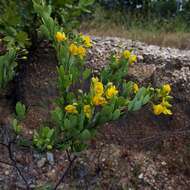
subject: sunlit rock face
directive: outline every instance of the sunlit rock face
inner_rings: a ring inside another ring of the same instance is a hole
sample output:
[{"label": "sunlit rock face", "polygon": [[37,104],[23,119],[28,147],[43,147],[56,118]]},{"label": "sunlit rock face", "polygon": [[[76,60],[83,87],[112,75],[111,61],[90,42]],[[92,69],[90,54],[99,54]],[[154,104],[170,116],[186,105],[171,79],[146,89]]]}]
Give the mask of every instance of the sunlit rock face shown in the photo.
[{"label": "sunlit rock face", "polygon": [[181,100],[188,101],[190,93],[190,50],[182,50],[171,48],[165,48],[157,46],[147,44],[135,41],[112,37],[93,37],[94,43],[93,48],[89,51],[88,62],[89,65],[94,68],[96,72],[106,65],[109,62],[108,59],[111,52],[116,52],[128,49],[134,52],[138,57],[138,63],[132,66],[129,71],[129,77],[135,80],[139,81],[139,83],[146,84],[152,83],[154,86],[158,86],[164,83],[170,83],[173,88],[173,94]]}]

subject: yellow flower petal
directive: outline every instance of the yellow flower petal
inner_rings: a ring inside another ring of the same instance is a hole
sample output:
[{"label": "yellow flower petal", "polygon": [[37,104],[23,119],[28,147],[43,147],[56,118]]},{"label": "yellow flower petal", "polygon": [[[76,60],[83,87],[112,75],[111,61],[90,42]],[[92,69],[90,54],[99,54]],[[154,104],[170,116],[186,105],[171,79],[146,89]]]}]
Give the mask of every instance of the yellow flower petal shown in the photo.
[{"label": "yellow flower petal", "polygon": [[67,38],[64,32],[60,33],[62,32],[57,32],[55,36],[55,39],[59,42],[65,41]]},{"label": "yellow flower petal", "polygon": [[171,91],[171,86],[169,84],[165,84],[165,86],[164,84],[162,88],[164,93],[169,94]]},{"label": "yellow flower petal", "polygon": [[153,111],[155,115],[159,115],[164,111],[164,107],[160,104],[156,105],[153,105]]},{"label": "yellow flower petal", "polygon": [[91,118],[92,114],[91,106],[89,105],[85,105],[83,109],[86,117],[89,118]]},{"label": "yellow flower petal", "polygon": [[77,55],[78,53],[78,47],[73,43],[69,46],[69,50],[72,55]]},{"label": "yellow flower petal", "polygon": [[101,96],[97,95],[93,97],[93,104],[97,106],[106,104],[107,102],[105,98]]},{"label": "yellow flower petal", "polygon": [[166,115],[172,115],[172,114],[171,110],[170,110],[165,107],[164,108],[163,113]]},{"label": "yellow flower petal", "polygon": [[134,93],[137,93],[139,90],[138,84],[136,83],[133,84],[133,89]]},{"label": "yellow flower petal", "polygon": [[85,46],[89,48],[90,47],[92,47],[92,42],[91,44],[92,41],[90,37],[91,36],[82,36],[82,38],[84,42]]},{"label": "yellow flower petal", "polygon": [[135,55],[131,55],[129,59],[129,64],[131,64],[131,65],[135,63],[136,61],[137,63],[137,56]]},{"label": "yellow flower petal", "polygon": [[123,56],[126,58],[124,59],[129,59],[131,55],[131,52],[129,50],[125,50],[123,53]]},{"label": "yellow flower petal", "polygon": [[101,82],[98,82],[94,83],[94,91],[96,95],[100,95],[101,96],[104,92],[104,87],[102,83]]},{"label": "yellow flower petal", "polygon": [[114,85],[113,85],[109,87],[106,92],[106,96],[108,99],[112,98],[112,97],[117,95],[118,93],[118,91]]},{"label": "yellow flower petal", "polygon": [[78,48],[78,54],[81,59],[83,59],[86,55],[86,49],[84,47],[80,46]]},{"label": "yellow flower petal", "polygon": [[77,109],[75,105],[68,105],[65,107],[65,111],[68,113],[78,113]]}]

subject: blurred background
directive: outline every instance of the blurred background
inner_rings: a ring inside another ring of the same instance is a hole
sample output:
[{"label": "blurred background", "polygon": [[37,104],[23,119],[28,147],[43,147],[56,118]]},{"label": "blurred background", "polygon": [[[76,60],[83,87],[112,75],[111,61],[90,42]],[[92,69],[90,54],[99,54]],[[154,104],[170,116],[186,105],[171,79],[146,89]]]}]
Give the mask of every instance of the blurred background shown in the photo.
[{"label": "blurred background", "polygon": [[190,49],[190,1],[188,0],[95,0],[92,9],[92,14],[86,15],[83,16],[81,28],[82,31],[89,33],[93,35],[104,36],[114,36],[134,39],[135,40],[140,40],[150,44],[154,44],[164,46],[168,46],[186,49]]}]

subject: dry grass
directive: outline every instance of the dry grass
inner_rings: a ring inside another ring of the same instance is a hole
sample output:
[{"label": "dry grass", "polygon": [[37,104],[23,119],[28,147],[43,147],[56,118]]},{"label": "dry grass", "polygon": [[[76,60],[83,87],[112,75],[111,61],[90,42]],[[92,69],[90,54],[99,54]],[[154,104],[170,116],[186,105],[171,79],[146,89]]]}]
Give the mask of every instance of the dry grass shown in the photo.
[{"label": "dry grass", "polygon": [[102,36],[109,36],[120,37],[134,40],[138,40],[152,45],[158,45],[164,47],[170,47],[182,49],[190,49],[190,33],[182,32],[170,32],[152,31],[140,29],[139,28],[127,29],[126,27],[121,25],[117,25],[113,23],[100,24],[96,24],[92,23],[88,23],[82,24],[81,29],[81,31],[87,33],[91,35]]}]

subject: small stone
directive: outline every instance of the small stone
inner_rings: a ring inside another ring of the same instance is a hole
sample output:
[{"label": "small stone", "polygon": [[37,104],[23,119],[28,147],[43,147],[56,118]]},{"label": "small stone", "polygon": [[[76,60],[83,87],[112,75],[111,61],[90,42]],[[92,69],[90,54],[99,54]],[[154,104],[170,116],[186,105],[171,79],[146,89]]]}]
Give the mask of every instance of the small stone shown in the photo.
[{"label": "small stone", "polygon": [[55,170],[56,169],[53,169],[47,173],[48,178],[50,178],[52,180],[56,180],[57,176],[57,174]]},{"label": "small stone", "polygon": [[5,172],[5,175],[9,175],[10,173],[7,169]]},{"label": "small stone", "polygon": [[48,162],[52,165],[54,164],[54,157],[53,153],[49,152],[47,152],[47,158]]},{"label": "small stone", "polygon": [[139,179],[143,179],[144,175],[142,172],[138,177]]},{"label": "small stone", "polygon": [[102,158],[102,162],[105,162],[106,159],[104,158]]},{"label": "small stone", "polygon": [[161,161],[161,165],[166,166],[167,164],[164,160],[162,163]]},{"label": "small stone", "polygon": [[41,158],[37,163],[37,165],[40,169],[41,168],[45,165],[46,161],[46,158],[42,157],[44,158]]},{"label": "small stone", "polygon": [[36,185],[35,184],[31,184],[30,187],[31,189],[35,189]]}]

